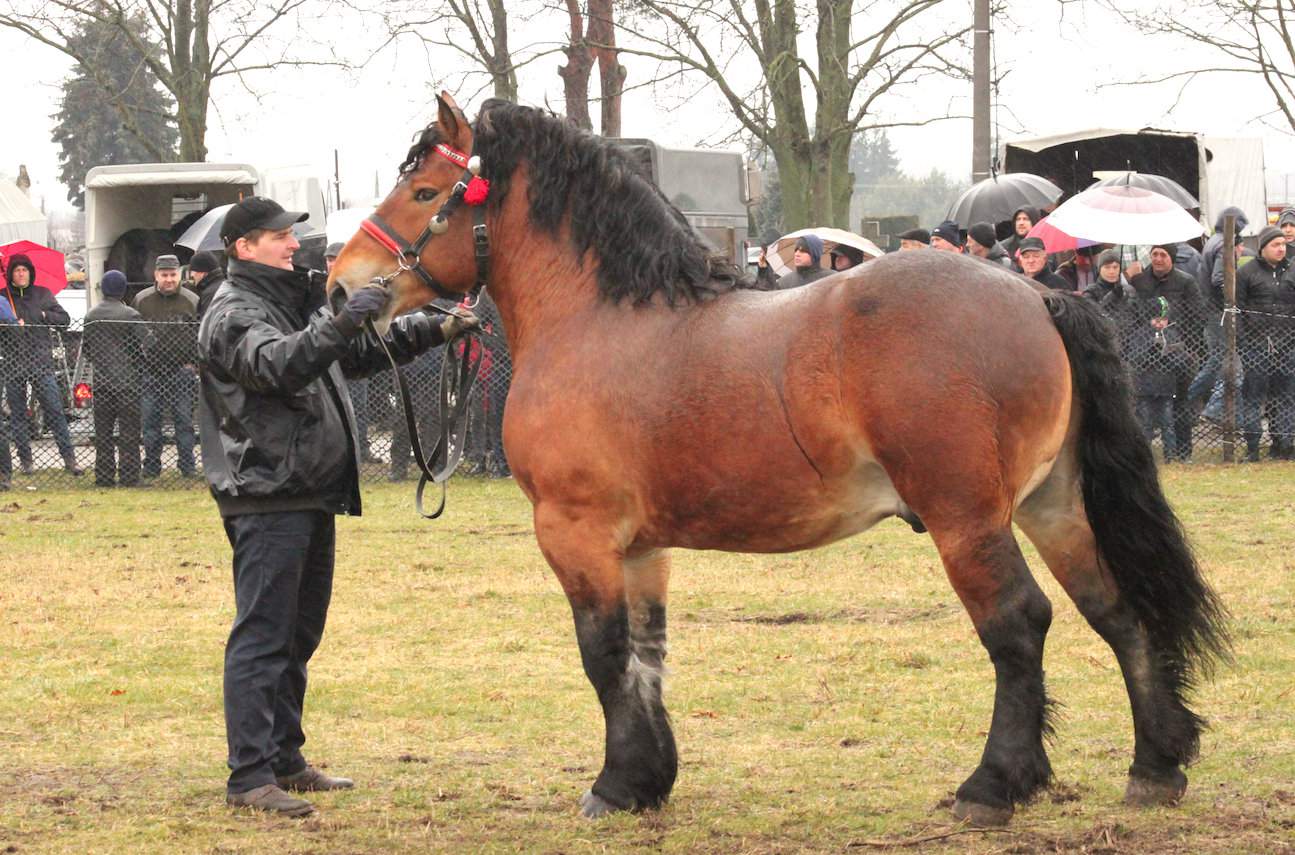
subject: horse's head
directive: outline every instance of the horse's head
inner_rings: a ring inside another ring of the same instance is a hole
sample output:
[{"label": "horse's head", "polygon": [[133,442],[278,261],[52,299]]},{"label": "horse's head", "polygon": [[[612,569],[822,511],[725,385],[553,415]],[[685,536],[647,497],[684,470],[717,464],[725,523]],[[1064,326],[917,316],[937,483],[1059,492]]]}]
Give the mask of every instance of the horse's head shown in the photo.
[{"label": "horse's head", "polygon": [[392,296],[377,326],[383,332],[393,317],[440,297],[455,297],[470,290],[479,279],[474,246],[474,222],[483,223],[484,185],[472,181],[477,162],[470,163],[473,141],[471,126],[448,92],[438,96],[438,119],[421,133],[401,166],[399,181],[338,256],[329,277],[330,304],[339,308],[349,293],[376,280],[390,287]]}]

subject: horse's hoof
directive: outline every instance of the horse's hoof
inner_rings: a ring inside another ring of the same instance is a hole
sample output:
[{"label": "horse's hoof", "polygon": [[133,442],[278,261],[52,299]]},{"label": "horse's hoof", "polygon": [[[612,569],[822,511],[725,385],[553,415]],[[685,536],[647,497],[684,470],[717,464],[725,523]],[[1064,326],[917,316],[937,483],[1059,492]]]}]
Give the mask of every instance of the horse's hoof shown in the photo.
[{"label": "horse's hoof", "polygon": [[1140,807],[1176,805],[1182,798],[1187,787],[1187,777],[1180,771],[1176,770],[1176,775],[1168,780],[1156,780],[1133,776],[1129,777],[1124,800],[1127,805]]},{"label": "horse's hoof", "polygon": [[621,809],[595,794],[591,790],[587,790],[580,798],[581,811],[584,817],[591,819],[596,819]]},{"label": "horse's hoof", "polygon": [[1008,824],[1014,813],[1014,806],[998,807],[957,799],[954,803],[952,811],[956,819],[968,821],[972,826],[981,827],[1000,827]]}]

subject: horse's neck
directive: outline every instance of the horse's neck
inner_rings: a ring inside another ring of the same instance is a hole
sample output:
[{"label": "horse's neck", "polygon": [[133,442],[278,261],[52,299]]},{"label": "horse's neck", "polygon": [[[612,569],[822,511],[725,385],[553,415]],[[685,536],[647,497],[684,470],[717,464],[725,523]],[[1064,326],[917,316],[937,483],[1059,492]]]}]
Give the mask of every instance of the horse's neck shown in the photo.
[{"label": "horse's neck", "polygon": [[498,308],[507,335],[511,357],[517,362],[535,342],[568,324],[580,323],[585,313],[593,311],[597,303],[596,264],[592,257],[585,258],[583,265],[564,234],[553,236],[522,232],[526,237],[511,241],[492,263],[490,292]]}]

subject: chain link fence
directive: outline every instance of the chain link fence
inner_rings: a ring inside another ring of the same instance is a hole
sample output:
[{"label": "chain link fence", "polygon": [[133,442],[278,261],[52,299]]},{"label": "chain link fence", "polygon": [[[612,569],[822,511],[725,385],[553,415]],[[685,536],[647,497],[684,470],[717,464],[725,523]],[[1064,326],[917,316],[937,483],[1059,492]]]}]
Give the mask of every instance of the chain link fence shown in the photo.
[{"label": "chain link fence", "polygon": [[[54,486],[205,487],[197,429],[199,378],[194,366],[198,324],[115,321],[93,321],[65,329],[27,325],[0,324],[0,489],[35,489]],[[419,471],[412,458],[406,425],[390,370],[348,384],[359,430],[362,481],[415,479]],[[481,350],[482,366],[470,400],[465,451],[458,473],[502,478],[511,475],[502,447],[502,412],[511,377],[511,361],[501,337],[490,336],[472,344]],[[408,381],[424,449],[430,451],[438,436],[441,369],[445,348],[437,347],[401,368]]]},{"label": "chain link fence", "polygon": [[[84,329],[0,325],[0,483],[18,489],[48,486],[204,486],[196,425],[199,380],[194,365],[197,324],[94,321]],[[1287,314],[1272,307],[1237,310],[1235,344],[1230,345],[1221,314],[1193,324],[1166,316],[1157,302],[1131,298],[1104,307],[1115,323],[1137,397],[1137,412],[1149,438],[1166,461],[1220,461],[1229,442],[1241,459],[1291,459],[1295,429],[1295,307]],[[390,370],[348,385],[357,418],[363,481],[404,480],[418,474]],[[482,368],[472,394],[461,474],[498,477],[511,475],[502,445],[503,410],[513,367],[502,337],[490,336],[473,342],[482,352]],[[438,436],[441,369],[445,348],[435,348],[401,369],[408,381],[424,446],[430,450]]]}]

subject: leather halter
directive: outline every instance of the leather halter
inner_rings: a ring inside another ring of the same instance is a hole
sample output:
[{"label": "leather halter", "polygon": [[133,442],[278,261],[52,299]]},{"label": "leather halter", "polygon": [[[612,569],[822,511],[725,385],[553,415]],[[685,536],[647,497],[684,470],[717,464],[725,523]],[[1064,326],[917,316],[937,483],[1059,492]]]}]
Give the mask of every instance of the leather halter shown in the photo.
[{"label": "leather halter", "polygon": [[[415,273],[425,285],[439,296],[456,302],[463,298],[463,294],[449,290],[422,265],[421,254],[431,239],[447,231],[449,217],[461,206],[468,184],[480,170],[479,160],[445,144],[437,144],[434,149],[436,153],[464,169],[446,201],[430,219],[424,229],[412,243],[406,241],[383,219],[375,213],[361,223],[361,230],[391,252],[397,258],[398,266],[395,271],[374,279],[374,283],[385,286],[407,270]],[[468,206],[473,208],[473,238],[477,277],[468,297],[474,300],[486,284],[489,273],[489,243],[485,220],[485,204]]]}]

